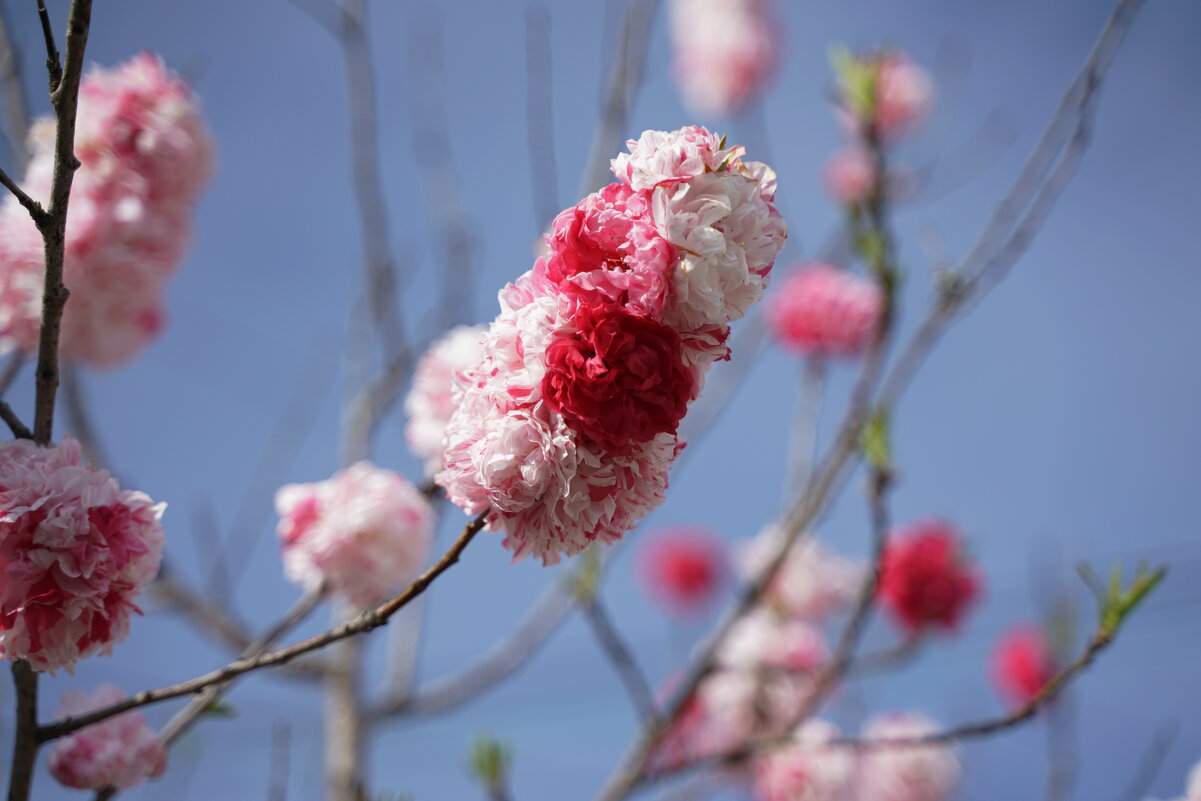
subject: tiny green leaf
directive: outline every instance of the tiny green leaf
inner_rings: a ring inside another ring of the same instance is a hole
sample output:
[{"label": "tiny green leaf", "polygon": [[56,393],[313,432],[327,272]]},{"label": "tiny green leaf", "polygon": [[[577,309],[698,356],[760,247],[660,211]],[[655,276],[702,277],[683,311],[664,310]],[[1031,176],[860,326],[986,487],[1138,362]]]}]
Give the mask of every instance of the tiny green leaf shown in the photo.
[{"label": "tiny green leaf", "polygon": [[877,408],[872,414],[864,427],[861,437],[861,446],[865,457],[869,465],[876,470],[887,470],[890,466],[890,443],[889,418],[887,410],[883,408]]},{"label": "tiny green leaf", "polygon": [[202,713],[205,715],[215,717],[222,717],[231,718],[236,716],[237,712],[236,707],[221,699],[214,699],[204,706]]},{"label": "tiny green leaf", "polygon": [[469,755],[468,772],[482,783],[487,790],[492,791],[501,790],[508,785],[508,776],[512,758],[512,750],[506,743],[488,734],[479,734],[473,740]]}]

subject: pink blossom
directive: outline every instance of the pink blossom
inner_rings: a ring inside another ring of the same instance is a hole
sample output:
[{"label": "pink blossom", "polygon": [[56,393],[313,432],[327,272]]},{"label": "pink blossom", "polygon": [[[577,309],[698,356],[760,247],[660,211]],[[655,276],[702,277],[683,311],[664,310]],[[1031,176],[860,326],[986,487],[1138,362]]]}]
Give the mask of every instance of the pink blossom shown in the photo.
[{"label": "pink blossom", "polygon": [[672,39],[675,49],[675,75],[687,106],[702,114],[727,114],[747,104],[760,94],[775,70],[779,49],[779,27],[775,19],[773,4],[765,0],[672,0],[669,6]]},{"label": "pink blossom", "polygon": [[931,627],[954,630],[980,593],[982,580],[975,566],[966,553],[961,536],[955,526],[947,521],[936,519],[925,519],[906,526],[897,526],[890,534],[883,558],[879,592],[881,601],[899,624],[913,633]]},{"label": "pink blossom", "polygon": [[[211,145],[196,102],[186,84],[165,69],[158,57],[146,53],[113,70],[94,69],[81,82],[75,150],[81,164],[72,184],[63,279],[72,294],[64,315],[60,351],[64,358],[107,368],[128,360],[161,332],[164,322],[163,296],[165,283],[182,260],[190,237],[194,205],[212,170]],[[10,196],[0,206],[0,348],[33,352],[37,348],[43,280],[43,243],[26,211]],[[34,124],[30,139],[31,159],[22,188],[41,202],[48,199],[52,181],[54,124],[49,118]]]},{"label": "pink blossom", "polygon": [[933,86],[927,73],[902,54],[893,52],[884,56],[879,63],[876,82],[875,121],[878,132],[886,138],[894,138],[914,126],[926,116],[933,102]]},{"label": "pink blossom", "polygon": [[157,574],[164,538],[160,520],[165,504],[154,504],[143,492],[123,491],[106,471],[82,466],[79,443],[68,437],[55,446],[40,447],[25,439],[0,443],[0,568],[5,580],[0,583],[0,655],[8,659],[27,659],[36,670],[72,669],[77,661],[98,652],[106,654],[128,635],[131,615],[139,611],[133,600]]},{"label": "pink blossom", "polygon": [[861,203],[868,199],[875,189],[877,178],[875,165],[869,153],[859,146],[851,146],[839,150],[828,159],[823,169],[823,178],[826,190],[832,198],[843,204],[852,205]]},{"label": "pink blossom", "polygon": [[406,440],[414,454],[424,459],[427,475],[440,471],[446,426],[454,410],[453,393],[456,374],[474,367],[483,355],[480,341],[486,329],[482,326],[459,326],[435,341],[417,363],[411,388],[405,400],[405,409],[408,419],[405,429]]},{"label": "pink blossom", "polygon": [[814,673],[829,657],[825,638],[819,629],[800,620],[785,617],[769,607],[760,606],[743,616],[731,629],[718,652],[717,659],[720,665],[730,668],[754,672],[764,669],[779,671],[793,671],[801,675]]},{"label": "pink blossom", "polygon": [[535,269],[574,305],[580,302],[595,304],[601,301],[617,303],[642,316],[658,316],[666,297],[670,272],[676,258],[674,247],[658,234],[650,218],[648,199],[621,183],[612,183],[557,216],[547,240],[550,252],[546,258],[538,260]]},{"label": "pink blossom", "polygon": [[638,572],[647,593],[662,603],[674,614],[688,615],[706,610],[715,599],[724,575],[724,551],[715,535],[702,528],[684,526],[659,531],[653,534],[640,550],[638,556]]},{"label": "pink blossom", "polygon": [[755,768],[754,794],[757,801],[851,801],[851,784],[855,763],[853,755],[844,748],[819,747],[837,736],[837,729],[826,721],[810,720],[798,730],[789,744],[771,752],[757,761]]},{"label": "pink blossom", "polygon": [[[855,784],[855,798],[859,801],[944,801],[952,795],[962,775],[962,767],[953,749],[945,744],[916,747],[885,747],[868,750],[861,759]],[[897,713],[877,717],[868,722],[862,733],[864,739],[875,740],[904,739],[924,736],[940,730],[935,722],[918,713]]]},{"label": "pink blossom", "polygon": [[[49,758],[49,772],[60,783],[69,788],[97,790],[106,787],[128,790],[148,778],[158,778],[166,768],[167,752],[141,712],[129,711],[88,726],[57,740]],[[75,717],[118,703],[127,697],[123,691],[113,685],[101,685],[90,695],[80,690],[67,691],[61,698],[61,717]]]},{"label": "pink blossom", "polygon": [[683,252],[672,278],[672,292],[664,313],[664,321],[684,332],[726,324],[742,317],[748,307],[761,298],[770,278],[770,271],[786,237],[786,229],[776,207],[762,195],[762,184],[741,170],[707,173],[688,181],[655,189],[652,203],[655,224],[664,237]]},{"label": "pink blossom", "polygon": [[999,639],[992,653],[991,669],[994,682],[998,689],[1009,701],[1018,706],[1023,705],[1033,699],[1056,674],[1057,668],[1050,642],[1046,634],[1041,628],[1031,625],[1013,627]]},{"label": "pink blossom", "polygon": [[[856,598],[864,576],[864,565],[828,551],[815,539],[810,537],[794,545],[767,590],[765,600],[795,618],[818,623]],[[757,575],[774,556],[781,544],[782,530],[771,525],[741,547],[738,558],[739,572],[748,580]]]},{"label": "pink blossom", "polygon": [[620,181],[636,191],[647,191],[656,187],[690,180],[707,172],[716,171],[724,165],[731,170],[741,163],[744,147],[723,147],[723,140],[702,126],[689,126],[669,132],[650,130],[644,132],[639,139],[627,141],[628,153],[619,154],[611,163],[613,173]]},{"label": "pink blossom", "polygon": [[769,302],[766,311],[767,320],[781,345],[814,358],[842,357],[854,356],[863,349],[876,331],[884,304],[883,292],[875,282],[823,263],[814,263],[789,273]]},{"label": "pink blossom", "polygon": [[429,503],[413,485],[400,475],[363,461],[341,471],[323,482],[285,485],[276,493],[275,505],[281,519],[276,532],[282,541],[284,566],[287,577],[313,591],[324,584],[359,608],[379,601],[392,587],[415,576],[427,556],[434,514]]}]

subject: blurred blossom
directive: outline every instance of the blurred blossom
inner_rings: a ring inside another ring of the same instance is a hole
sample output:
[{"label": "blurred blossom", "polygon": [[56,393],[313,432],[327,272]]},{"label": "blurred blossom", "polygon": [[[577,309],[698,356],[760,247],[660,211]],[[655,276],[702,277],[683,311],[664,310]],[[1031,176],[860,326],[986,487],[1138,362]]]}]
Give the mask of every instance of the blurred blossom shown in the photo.
[{"label": "blurred blossom", "polygon": [[406,439],[413,453],[425,460],[425,469],[428,476],[440,471],[446,426],[455,408],[453,393],[455,375],[474,366],[482,356],[480,341],[486,328],[482,326],[459,326],[445,334],[432,344],[416,365],[411,388],[405,400],[405,412],[408,418],[405,428]]},{"label": "blurred blossom", "polygon": [[662,603],[674,614],[686,615],[702,612],[711,606],[726,575],[725,556],[724,549],[716,537],[705,529],[680,527],[652,533],[639,552],[637,565],[643,588],[649,595]]},{"label": "blurred blossom", "polygon": [[960,534],[950,522],[936,519],[927,519],[896,528],[890,533],[884,554],[879,592],[882,603],[892,613],[893,619],[912,633],[932,626],[954,630],[980,592],[981,579],[974,564],[964,551]]},{"label": "blurred blossom", "polygon": [[890,52],[882,57],[879,63],[876,82],[876,107],[875,123],[880,134],[886,138],[895,138],[921,122],[928,113],[933,101],[934,94],[933,85],[927,73],[908,59],[904,53]]},{"label": "blurred blossom", "polygon": [[728,114],[750,103],[760,95],[774,72],[779,52],[779,33],[773,0],[671,0],[668,8],[671,34],[675,50],[674,70],[685,104],[698,114]]},{"label": "blurred blossom", "polygon": [[[942,744],[917,747],[876,748],[867,750],[860,759],[855,784],[855,801],[944,801],[952,795],[962,775],[962,766],[952,747]],[[939,728],[934,721],[921,714],[906,712],[879,716],[869,721],[862,732],[862,737],[871,740],[905,739],[920,737],[937,732]]]},{"label": "blurred blossom", "polygon": [[[807,537],[793,546],[767,589],[764,600],[800,620],[819,622],[855,599],[864,576],[864,565],[829,551],[813,537]],[[782,543],[783,531],[777,526],[773,525],[766,528],[756,537],[741,544],[737,560],[739,572],[746,580],[753,580],[769,563]]]},{"label": "blurred blossom", "polygon": [[834,726],[822,720],[810,720],[801,726],[788,744],[761,757],[755,764],[754,795],[757,801],[850,801],[855,760],[852,752],[843,748],[816,748],[839,734]]},{"label": "blurred blossom", "polygon": [[860,146],[846,146],[829,157],[823,168],[823,180],[826,190],[833,199],[845,205],[855,205],[863,202],[870,197],[876,186],[876,169],[871,154]]},{"label": "blurred blossom", "polygon": [[795,270],[785,276],[768,302],[766,310],[767,320],[778,342],[784,347],[813,358],[851,357],[861,352],[876,331],[884,305],[884,293],[876,282],[824,263],[815,262]]},{"label": "blurred blossom", "polygon": [[282,544],[284,569],[288,578],[312,590],[324,585],[359,608],[370,606],[381,599],[391,588],[414,577],[425,561],[430,543],[433,520],[433,508],[413,484],[401,476],[364,461],[343,470],[324,482],[287,485],[278,490],[275,501],[280,520],[277,531]]},{"label": "blurred blossom", "polygon": [[[85,727],[57,740],[48,760],[49,771],[58,782],[69,788],[98,790],[107,787],[122,789],[132,788],[148,778],[158,778],[166,768],[167,752],[142,713],[131,710]],[[62,694],[60,717],[76,717],[124,701],[127,696],[123,691],[113,685],[101,685],[90,695],[79,689]]]},{"label": "blurred blossom", "polygon": [[[165,322],[164,295],[166,283],[183,259],[190,240],[196,202],[212,171],[212,146],[196,99],[189,87],[154,55],[146,52],[111,70],[93,68],[80,85],[75,151],[81,165],[72,182],[66,238],[63,281],[72,295],[63,315],[60,350],[63,359],[109,368],[129,360],[161,333]],[[0,207],[0,348],[36,352],[41,322],[44,262],[44,242],[25,209],[10,195]],[[49,199],[53,178],[55,122],[47,117],[32,125],[29,146],[31,156],[23,187],[31,197],[44,203]]]},{"label": "blurred blossom", "polygon": [[1015,705],[1021,706],[1033,699],[1057,672],[1057,668],[1050,640],[1042,628],[1032,625],[1023,625],[1012,628],[1001,636],[992,652],[991,667],[994,682],[1003,696]]}]

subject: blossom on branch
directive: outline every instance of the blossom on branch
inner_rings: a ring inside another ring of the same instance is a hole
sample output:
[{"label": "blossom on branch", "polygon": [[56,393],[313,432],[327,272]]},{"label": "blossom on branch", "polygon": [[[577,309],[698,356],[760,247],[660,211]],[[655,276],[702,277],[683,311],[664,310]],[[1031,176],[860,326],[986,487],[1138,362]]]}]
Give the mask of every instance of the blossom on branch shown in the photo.
[{"label": "blossom on branch", "polygon": [[779,29],[771,0],[672,0],[669,5],[669,19],[675,52],[674,72],[686,104],[696,112],[704,114],[727,114],[751,103],[762,91],[775,70],[779,48]]},{"label": "blossom on branch", "polygon": [[[194,206],[212,170],[212,147],[196,101],[187,84],[166,69],[158,57],[147,52],[114,69],[93,69],[80,83],[75,149],[80,165],[73,178],[66,235],[64,281],[71,294],[63,316],[60,350],[63,359],[108,368],[129,360],[162,331],[165,318],[163,298],[166,283],[181,262],[190,239]],[[0,206],[0,349],[36,352],[41,320],[44,262],[44,242],[26,210],[11,195]],[[23,189],[42,204],[49,200],[53,177],[55,122],[47,117],[32,125],[29,146],[31,155]]]},{"label": "blossom on branch", "polygon": [[27,440],[0,442],[0,572],[0,657],[26,660],[38,671],[72,670],[77,661],[98,652],[106,654],[128,635],[131,615],[140,611],[134,601],[158,572],[165,537],[160,521],[165,504],[155,504],[144,492],[122,491],[108,472],[82,465],[79,443],[69,437],[58,444],[42,448]]},{"label": "blossom on branch", "polygon": [[855,757],[847,748],[821,747],[838,735],[837,728],[823,720],[810,720],[800,727],[787,745],[772,751],[758,760],[755,767],[754,794],[757,801],[849,801],[855,765]]},{"label": "blossom on branch", "polygon": [[765,165],[743,161],[741,147],[730,147],[704,128],[690,127],[671,132],[647,131],[611,164],[618,180],[559,215],[546,239],[548,253],[499,294],[500,313],[480,339],[482,354],[474,365],[457,373],[452,416],[446,428],[442,471],[435,477],[451,501],[473,516],[489,509],[488,528],[505,531],[504,543],[518,559],[534,555],[548,565],[585,550],[592,542],[614,542],[663,500],[670,465],[684,445],[675,434],[711,363],[728,357],[729,324],[761,297],[787,231],[773,204],[775,177]]},{"label": "blossom on branch", "polygon": [[1021,625],[1013,628],[1004,633],[997,643],[991,655],[991,670],[994,683],[1005,698],[1016,705],[1022,705],[1033,699],[1058,672],[1052,646],[1046,633],[1041,628],[1031,625]]},{"label": "blossom on branch", "polygon": [[[59,783],[69,788],[98,790],[107,787],[130,789],[148,778],[158,778],[166,768],[167,752],[142,713],[131,710],[78,730],[58,740],[50,754],[48,766],[51,774]],[[90,695],[80,690],[67,691],[61,698],[61,717],[76,717],[123,701],[128,696],[113,685],[101,685]]]},{"label": "blossom on branch", "polygon": [[[865,751],[859,762],[855,783],[855,798],[859,801],[945,801],[955,789],[962,775],[962,767],[954,749],[947,745],[928,745],[916,747],[883,747]],[[922,737],[938,731],[937,723],[918,713],[895,713],[876,717],[867,723],[861,737],[871,741]]]},{"label": "blossom on branch", "polygon": [[767,320],[779,343],[784,347],[812,358],[851,357],[860,353],[875,334],[884,308],[884,293],[877,282],[818,261],[797,269],[784,278],[766,306]]},{"label": "blossom on branch", "polygon": [[[829,551],[815,538],[808,537],[792,546],[782,565],[765,590],[764,601],[795,618],[811,622],[820,622],[855,599],[863,580],[864,568],[861,564]],[[738,560],[739,573],[749,581],[764,570],[782,543],[783,531],[775,525],[767,527],[755,538],[744,543],[740,549]]]},{"label": "blossom on branch", "polygon": [[365,461],[357,463],[322,482],[286,485],[278,490],[275,501],[280,520],[277,532],[282,543],[284,568],[287,577],[312,591],[324,585],[360,609],[376,603],[391,589],[413,577],[424,564],[430,543],[434,514],[429,502],[412,483],[399,475]]},{"label": "blossom on branch", "polygon": [[944,520],[928,519],[894,529],[890,534],[884,554],[879,592],[881,600],[897,622],[912,633],[932,627],[954,630],[980,592],[981,578],[964,550],[960,535],[953,525]]},{"label": "blossom on branch", "polygon": [[408,420],[405,427],[406,440],[413,453],[425,460],[425,468],[428,475],[440,471],[446,426],[454,410],[453,391],[456,373],[468,369],[478,362],[482,354],[480,340],[485,330],[484,326],[460,326],[453,329],[434,342],[416,364],[411,389],[406,397],[404,407]]}]

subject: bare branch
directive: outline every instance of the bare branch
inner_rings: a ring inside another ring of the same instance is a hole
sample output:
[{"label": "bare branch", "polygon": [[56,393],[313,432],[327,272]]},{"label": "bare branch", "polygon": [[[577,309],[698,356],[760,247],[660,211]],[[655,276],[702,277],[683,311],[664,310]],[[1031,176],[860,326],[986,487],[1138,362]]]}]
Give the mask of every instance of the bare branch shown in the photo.
[{"label": "bare branch", "polygon": [[0,397],[6,395],[9,388],[10,388],[26,362],[26,358],[23,354],[16,352],[11,355],[8,362],[0,373]]},{"label": "bare branch", "polygon": [[1151,786],[1162,767],[1164,761],[1179,732],[1179,721],[1174,720],[1159,728],[1146,748],[1137,770],[1126,790],[1114,800],[1117,801],[1139,801],[1147,796]]},{"label": "bare branch", "polygon": [[16,735],[13,747],[8,801],[27,801],[30,792],[37,753],[40,744],[37,734],[37,709],[38,675],[25,660],[18,660],[12,663],[12,672],[16,696]]},{"label": "bare branch", "polygon": [[40,230],[49,223],[49,216],[41,204],[29,196],[4,170],[0,168],[0,184],[9,190],[18,201],[27,211]]},{"label": "bare branch", "polygon": [[558,180],[553,121],[553,66],[550,30],[550,11],[543,2],[535,2],[526,7],[526,107],[527,139],[536,228],[538,235],[545,230],[560,208],[558,198]]},{"label": "bare branch", "polygon": [[462,553],[483,527],[488,512],[486,510],[468,524],[455,542],[439,560],[397,596],[341,625],[295,644],[253,658],[236,660],[221,668],[190,680],[154,690],[141,692],[117,704],[83,715],[40,727],[37,734],[41,742],[51,740],[126,711],[170,699],[199,692],[213,685],[224,683],[243,674],[285,663],[299,656],[325,647],[331,644],[385,625],[390,617],[426,590],[434,580],[458,561]]},{"label": "bare branch", "polygon": [[[46,66],[49,78],[49,90],[52,95],[58,88],[63,78],[63,69],[59,52],[56,43],[52,24],[44,0],[37,0],[37,7],[47,54]],[[68,52],[70,48],[70,40],[68,35]]]},{"label": "bare branch", "polygon": [[33,432],[21,421],[16,413],[6,401],[0,400],[0,419],[7,424],[15,438],[20,439],[33,439]]},{"label": "bare branch", "polygon": [[645,724],[656,719],[656,711],[653,693],[645,676],[628,647],[616,629],[605,608],[597,597],[593,596],[581,604],[587,620],[599,644],[618,674],[639,717]]}]

